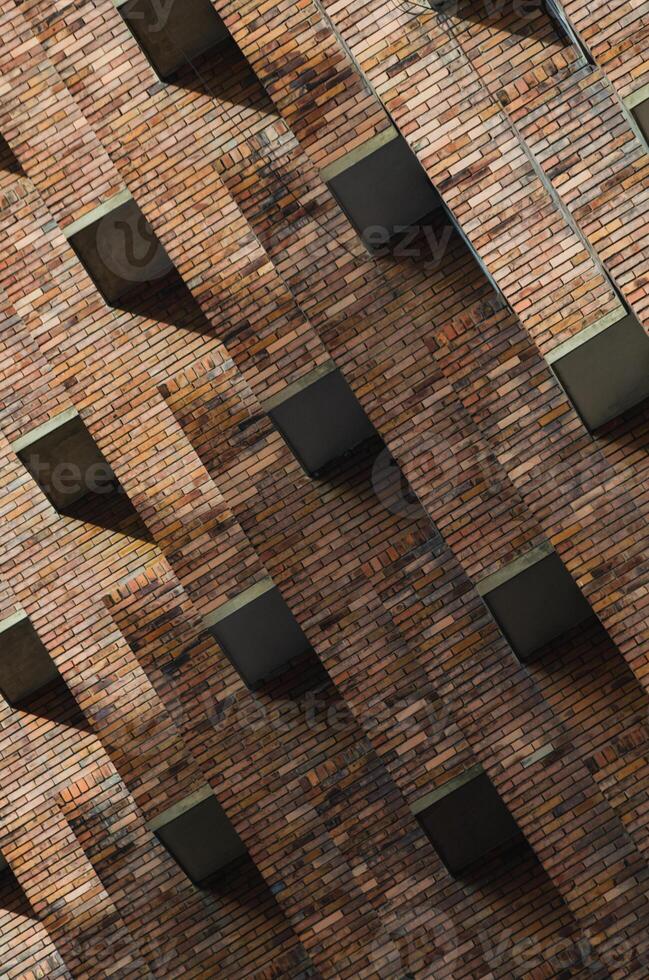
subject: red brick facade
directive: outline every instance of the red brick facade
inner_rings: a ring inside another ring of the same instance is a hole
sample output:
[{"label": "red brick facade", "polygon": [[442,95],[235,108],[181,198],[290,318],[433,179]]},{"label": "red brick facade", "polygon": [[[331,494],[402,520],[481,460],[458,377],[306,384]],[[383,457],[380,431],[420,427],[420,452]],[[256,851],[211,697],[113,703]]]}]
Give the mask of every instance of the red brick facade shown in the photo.
[{"label": "red brick facade", "polygon": [[[419,0],[220,0],[213,4],[236,42],[216,49],[162,83],[111,0],[6,2],[0,15],[0,224],[2,535],[0,555],[0,621],[24,610],[64,680],[23,711],[1,700],[2,752],[0,975],[8,978],[57,977],[647,977],[649,970],[649,409],[646,402],[591,434],[545,360],[555,348],[605,316],[630,311],[649,330],[649,155],[623,101],[648,83],[649,4],[562,3],[588,54],[564,40],[540,3],[454,1],[432,8]],[[373,256],[328,189],[321,172],[393,124],[406,139],[474,251],[438,212],[433,237],[408,254]],[[545,541],[556,551],[598,617],[564,634],[531,664],[520,663],[483,603],[476,584]],[[386,445],[368,443],[318,481],[306,474],[263,408],[264,403],[333,358]],[[463,877],[450,874],[413,814],[417,801],[478,764],[483,767],[530,846],[491,857]],[[66,230],[127,187],[179,273],[110,306],[66,238]],[[74,407],[125,490],[124,505],[75,519],[57,512],[16,455],[15,441]],[[203,621],[268,575],[278,587],[314,651],[257,689],[247,687]],[[209,783],[249,854],[201,887],[192,883],[150,828],[157,816]]]}]

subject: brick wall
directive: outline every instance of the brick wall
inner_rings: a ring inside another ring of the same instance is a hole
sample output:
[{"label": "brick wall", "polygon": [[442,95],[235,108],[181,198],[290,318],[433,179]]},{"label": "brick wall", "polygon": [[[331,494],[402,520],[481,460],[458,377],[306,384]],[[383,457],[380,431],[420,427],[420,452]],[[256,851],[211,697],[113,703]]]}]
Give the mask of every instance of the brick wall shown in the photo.
[{"label": "brick wall", "polygon": [[[643,83],[642,8],[563,4],[596,64],[562,39],[540,5],[458,3],[434,10],[415,2],[215,2],[235,41],[161,83],[111,0],[10,3],[0,13],[0,228],[2,528],[0,580],[1,618],[25,610],[66,683],[21,711],[2,702],[1,914],[2,976],[451,977],[643,977],[647,970],[648,807],[647,498],[649,419],[645,405],[589,434],[544,358],[555,346],[626,303],[645,326],[647,297],[646,184],[649,160],[620,102]],[[323,182],[321,170],[393,123],[407,139],[475,252],[440,213],[433,237],[406,254],[372,256]],[[479,597],[476,582],[545,541],[552,543],[598,617],[558,639],[529,667],[519,663]],[[333,357],[380,435],[318,481],[307,476],[263,409],[263,402]],[[485,768],[530,847],[489,859],[465,876],[452,877],[411,812],[419,799],[477,764]],[[63,234],[68,227],[127,186],[180,275],[109,306]],[[122,503],[75,518],[56,512],[11,449],[16,439],[73,405],[126,491]],[[313,650],[258,690],[248,688],[205,626],[204,618],[270,574]],[[201,887],[194,886],[150,829],[152,819],[208,782],[249,852],[243,862]],[[397,483],[381,489],[386,466]]]}]

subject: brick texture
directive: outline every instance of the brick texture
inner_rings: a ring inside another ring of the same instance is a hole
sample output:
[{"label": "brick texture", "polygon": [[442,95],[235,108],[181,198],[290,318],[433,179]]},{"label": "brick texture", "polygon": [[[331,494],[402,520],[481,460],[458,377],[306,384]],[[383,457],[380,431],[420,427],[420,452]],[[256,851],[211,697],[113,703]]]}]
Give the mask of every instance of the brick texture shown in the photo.
[{"label": "brick texture", "polygon": [[[7,0],[0,14],[0,337],[2,505],[0,619],[25,611],[65,681],[18,709],[1,700],[0,927],[2,977],[232,977],[641,978],[649,971],[649,492],[649,408],[641,406],[588,433],[545,358],[553,349],[605,316],[630,310],[649,327],[648,157],[622,102],[647,82],[648,5],[564,0],[563,8],[593,59],[561,37],[542,4],[453,2],[433,8],[416,0],[215,0],[233,39],[161,82],[112,1]],[[409,252],[372,255],[327,187],[321,171],[394,124],[449,208]],[[531,665],[521,665],[479,596],[478,581],[547,541],[554,547],[596,614],[551,643]],[[306,474],[263,408],[268,399],[333,359],[377,430],[377,436],[316,480]],[[412,812],[418,800],[479,763],[524,833],[523,847],[487,859],[464,876],[451,876]],[[65,235],[66,229],[127,187],[177,270],[111,305],[105,302]],[[15,454],[15,441],[70,407],[76,409],[125,492],[74,516],[57,513]],[[270,575],[309,641],[310,652],[257,689],[248,688],[205,625],[205,618]],[[190,881],[150,828],[154,818],[209,783],[247,850],[246,858],[199,887]]]}]

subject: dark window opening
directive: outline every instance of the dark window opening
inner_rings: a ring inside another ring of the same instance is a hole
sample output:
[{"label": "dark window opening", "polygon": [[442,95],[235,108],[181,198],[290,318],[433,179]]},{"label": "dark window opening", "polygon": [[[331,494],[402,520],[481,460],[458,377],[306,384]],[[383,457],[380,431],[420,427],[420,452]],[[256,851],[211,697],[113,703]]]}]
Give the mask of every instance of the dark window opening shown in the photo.
[{"label": "dark window opening", "polygon": [[531,661],[545,645],[571,628],[593,617],[594,613],[559,557],[554,551],[522,569],[486,593],[478,586],[488,607],[518,658],[523,662]]},{"label": "dark window opening", "polygon": [[431,222],[432,216],[441,205],[440,198],[425,171],[403,137],[395,135],[378,147],[327,179],[327,170],[323,174],[330,189],[369,249],[375,253],[396,248],[405,236],[411,237]]},{"label": "dark window opening", "polygon": [[206,620],[206,625],[248,687],[254,687],[283,670],[292,661],[307,654],[311,649],[307,639],[283,598],[279,590],[270,579],[266,579],[231,601]]},{"label": "dark window opening", "polygon": [[497,852],[504,853],[525,843],[525,838],[497,791],[485,773],[471,771],[432,794],[433,800],[427,805],[424,799],[422,809],[416,808],[416,817],[451,875],[459,876]]},{"label": "dark window opening", "polygon": [[179,71],[224,42],[234,43],[228,30],[209,0],[174,0],[166,4],[155,3],[151,0],[128,0],[119,7],[122,16],[161,81],[172,81]]},{"label": "dark window opening", "polygon": [[191,881],[199,886],[215,874],[231,866],[247,855],[245,847],[216,798],[211,792],[201,792],[166,813],[151,823],[151,828]]},{"label": "dark window opening", "polygon": [[94,212],[65,229],[66,236],[96,287],[110,306],[118,306],[123,297],[161,288],[171,281],[180,286],[182,282],[167,253],[137,205],[127,192],[122,192]]},{"label": "dark window opening", "polygon": [[322,477],[331,465],[342,457],[350,455],[369,440],[379,440],[377,432],[340,371],[333,369],[317,375],[315,379],[301,387],[279,402],[275,401],[268,411],[269,416],[289,447],[308,475],[315,477]]}]

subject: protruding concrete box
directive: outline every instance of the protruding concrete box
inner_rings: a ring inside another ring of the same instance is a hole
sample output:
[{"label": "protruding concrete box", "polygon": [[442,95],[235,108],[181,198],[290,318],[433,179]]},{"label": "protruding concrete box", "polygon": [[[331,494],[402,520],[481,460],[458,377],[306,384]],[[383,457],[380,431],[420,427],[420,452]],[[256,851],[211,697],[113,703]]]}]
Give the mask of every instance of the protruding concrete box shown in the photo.
[{"label": "protruding concrete box", "polygon": [[221,42],[230,38],[230,34],[209,0],[168,0],[164,4],[153,0],[116,0],[116,4],[129,28],[140,45],[158,76],[163,80],[169,79],[184,65],[189,63]]},{"label": "protruding concrete box", "polygon": [[412,809],[443,862],[451,874],[457,876],[470,869],[496,851],[505,851],[524,842],[525,838],[482,767],[478,765],[440,787],[416,803]]},{"label": "protruding concrete box", "polygon": [[195,884],[199,884],[245,855],[247,851],[217,800],[211,788],[206,786],[158,816],[149,825],[186,874]]},{"label": "protruding concrete box", "polygon": [[333,362],[329,362],[287,388],[277,396],[264,404],[264,408],[309,476],[319,476],[327,465],[352,451],[362,443],[377,436],[375,429],[344,378]]},{"label": "protruding concrete box", "polygon": [[322,171],[322,176],[346,213],[368,246],[382,248],[389,242],[394,242],[406,229],[427,223],[427,219],[442,203],[424,169],[406,142],[394,128],[390,128],[349,153]]},{"label": "protruding concrete box", "polygon": [[20,612],[0,622],[0,690],[5,700],[12,706],[17,706],[49,684],[62,678],[27,615]]},{"label": "protruding concrete box", "polygon": [[57,510],[65,514],[75,503],[90,494],[109,494],[117,488],[117,480],[111,468],[94,441],[76,410],[72,408],[63,412],[12,444],[12,448]]},{"label": "protruding concrete box", "polygon": [[504,568],[478,582],[477,587],[518,658],[524,662],[532,660],[546,644],[581,622],[593,617],[593,611],[560,559],[549,544],[543,544],[517,559]]},{"label": "protruding concrete box", "polygon": [[129,192],[125,190],[64,229],[65,234],[91,278],[110,306],[135,291],[156,283],[174,269],[172,262]]},{"label": "protruding concrete box", "polygon": [[270,578],[266,578],[221,607],[205,619],[205,625],[212,633],[246,684],[252,687],[279,671],[285,664],[311,650],[308,641],[277,588]]},{"label": "protruding concrete box", "polygon": [[593,431],[637,404],[649,396],[649,337],[632,313],[622,317],[615,314],[582,331],[550,353],[547,358],[563,387],[589,430]]}]

